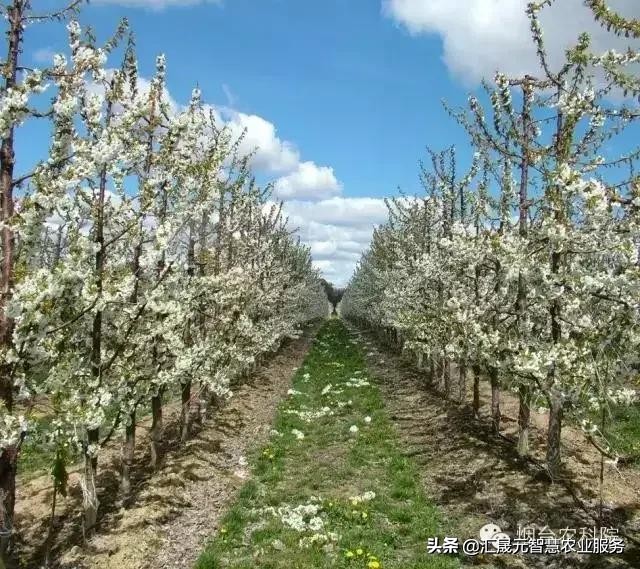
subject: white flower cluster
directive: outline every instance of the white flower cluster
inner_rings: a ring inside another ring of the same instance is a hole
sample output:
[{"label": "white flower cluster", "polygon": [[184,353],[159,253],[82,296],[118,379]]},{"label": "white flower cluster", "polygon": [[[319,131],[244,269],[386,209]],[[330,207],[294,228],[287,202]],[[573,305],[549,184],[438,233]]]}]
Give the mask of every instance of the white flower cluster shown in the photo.
[{"label": "white flower cluster", "polygon": [[364,502],[370,502],[376,498],[375,492],[371,491],[366,491],[363,495],[353,496],[349,498],[349,500],[353,506],[357,505]]},{"label": "white flower cluster", "polygon": [[611,402],[615,404],[625,406],[629,406],[636,403],[640,400],[640,395],[636,390],[624,387],[616,390],[612,389],[608,391],[608,397]]},{"label": "white flower cluster", "polygon": [[350,377],[346,382],[346,386],[347,386],[351,388],[359,388],[366,387],[372,385],[368,381],[362,378],[356,377]]},{"label": "white flower cluster", "polygon": [[328,532],[326,533],[316,533],[310,536],[306,536],[300,539],[298,544],[300,548],[309,548],[315,545],[325,545],[331,543],[337,543],[340,539],[340,535],[334,532]]},{"label": "white flower cluster", "polygon": [[295,506],[288,505],[286,504],[277,508],[273,507],[265,508],[256,512],[259,515],[270,515],[278,518],[282,524],[289,528],[302,533],[307,531],[320,532],[324,527],[324,522],[318,514],[321,512],[322,508],[319,504],[311,502],[310,503],[302,504]]},{"label": "white flower cluster", "polygon": [[28,425],[24,415],[17,416],[4,412],[0,404],[0,448],[4,449],[16,444],[19,441],[20,437],[27,433]]},{"label": "white flower cluster", "polygon": [[320,418],[327,416],[333,415],[335,413],[328,407],[326,406],[318,410],[300,409],[285,409],[284,411],[285,413],[295,415],[305,422],[309,423]]}]

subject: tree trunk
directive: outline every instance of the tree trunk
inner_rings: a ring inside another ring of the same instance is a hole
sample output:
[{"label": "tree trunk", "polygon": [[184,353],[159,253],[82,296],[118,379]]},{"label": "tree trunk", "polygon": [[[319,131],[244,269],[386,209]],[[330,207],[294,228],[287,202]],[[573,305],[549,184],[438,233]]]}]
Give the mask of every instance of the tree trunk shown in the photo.
[{"label": "tree trunk", "polygon": [[[157,393],[152,396],[151,400],[152,422],[150,436],[150,464],[153,470],[157,470],[160,466],[162,458],[162,451],[161,447],[163,438],[163,422],[162,403],[164,387],[159,387]],[[153,369],[157,373],[161,371],[162,366],[159,360],[159,351],[160,337],[155,336],[152,352]],[[162,205],[159,217],[160,220],[165,220],[168,206],[168,193],[164,184],[162,187]],[[156,278],[158,282],[161,279],[165,269],[165,252],[163,251],[156,267]]]},{"label": "tree trunk", "polygon": [[557,478],[559,474],[561,465],[561,436],[563,409],[563,405],[562,400],[559,394],[553,393],[550,398],[550,405],[547,436],[547,451],[546,456],[548,472],[552,480]]},{"label": "tree trunk", "polygon": [[205,420],[210,418],[214,416],[215,411],[221,407],[221,401],[219,397],[218,397],[214,391],[208,394],[205,413],[204,414],[204,418]]},{"label": "tree trunk", "polygon": [[160,392],[151,399],[152,414],[151,437],[151,466],[155,471],[159,468],[161,460],[161,447],[163,436],[163,422],[162,399],[162,392]]},{"label": "tree trunk", "polygon": [[[97,209],[93,227],[94,233],[93,241],[96,247],[95,260],[95,283],[98,296],[102,297],[104,275],[106,263],[106,255],[104,229],[105,203],[107,187],[107,170],[104,166],[100,173]],[[85,537],[93,530],[97,519],[97,511],[99,503],[96,490],[97,462],[97,454],[85,451],[85,464],[83,486],[84,493],[85,523],[84,527]],[[103,314],[102,310],[96,310],[92,323],[90,360],[91,374],[97,385],[102,385],[102,324]],[[89,429],[88,434],[88,444],[96,447],[99,443],[99,429]],[[109,100],[107,104],[105,123],[108,128],[112,113],[112,104]]]},{"label": "tree trunk", "polygon": [[495,367],[491,367],[490,370],[491,396],[491,406],[492,428],[494,434],[498,435],[500,432],[500,421],[501,417],[500,406],[500,393],[498,371]]},{"label": "tree trunk", "polygon": [[[12,348],[13,319],[8,316],[6,308],[11,299],[14,280],[15,246],[15,237],[10,224],[14,214],[14,200],[13,196],[15,156],[14,149],[14,130],[12,126],[0,146],[0,246],[0,332],[0,351],[8,351]],[[5,559],[11,542],[11,535],[15,505],[16,471],[19,447],[15,444],[3,449],[0,460],[0,563]],[[6,8],[5,17],[9,22],[7,59],[4,63],[5,91],[16,88],[18,61],[23,34],[23,10],[28,7],[27,3],[16,1]],[[13,413],[14,380],[12,367],[5,362],[0,367],[0,404],[4,405],[3,412]]]},{"label": "tree trunk", "polygon": [[479,365],[475,364],[473,367],[474,378],[473,389],[473,412],[475,417],[479,419],[480,405],[480,383],[481,369]]},{"label": "tree trunk", "polygon": [[[549,395],[548,400],[550,406],[547,436],[547,453],[546,457],[548,471],[552,480],[558,477],[561,465],[561,437],[563,406],[563,400],[554,385],[557,381],[555,363],[549,373],[547,381]],[[557,164],[567,163],[570,147],[566,142],[571,140],[575,126],[567,126],[571,121],[565,123],[563,113],[559,112],[557,116],[557,124],[555,142]],[[554,346],[558,344],[562,336],[562,328],[561,324],[562,310],[560,298],[554,296],[550,306],[551,328],[552,341]],[[562,190],[557,184],[551,187],[553,201],[555,205],[554,219],[558,227],[565,222],[566,211],[562,202]],[[555,277],[560,271],[563,260],[563,253],[554,249],[551,254],[551,274]],[[557,91],[560,93],[560,86]]]},{"label": "tree trunk", "polygon": [[4,449],[0,458],[0,564],[6,555],[11,544],[13,517],[15,506],[17,459],[18,454],[15,446]]},{"label": "tree trunk", "polygon": [[202,413],[202,403],[204,391],[203,392],[204,386],[200,384],[199,388],[196,392],[193,407],[193,423],[198,425],[202,425],[203,420]]},{"label": "tree trunk", "polygon": [[444,393],[446,399],[450,399],[451,395],[451,377],[450,362],[446,355],[443,359],[443,375]]},{"label": "tree trunk", "polygon": [[[522,117],[523,139],[523,153],[520,167],[521,173],[519,196],[519,234],[523,241],[527,238],[528,228],[528,194],[530,139],[532,133],[530,125],[532,92],[533,84],[528,76],[522,84],[523,96]],[[519,430],[517,448],[519,456],[528,456],[529,450],[530,411],[532,394],[531,387],[523,384],[519,388],[519,407],[518,422]],[[520,343],[525,342],[528,334],[526,323],[527,288],[524,275],[519,271],[516,310],[518,317],[518,324]]]},{"label": "tree trunk", "polygon": [[[181,441],[184,442],[188,439],[190,431],[190,425],[191,415],[190,411],[191,389],[192,381],[189,379],[181,383]],[[189,229],[189,239],[187,249],[187,273],[189,277],[189,284],[191,287],[193,278],[195,275],[196,266],[195,247],[195,226],[192,222]],[[194,346],[194,342],[192,326],[195,326],[197,322],[193,318],[189,318],[186,323],[185,333],[185,345],[188,347]]]},{"label": "tree trunk", "polygon": [[527,456],[529,452],[530,413],[531,409],[531,391],[529,387],[525,385],[521,385],[519,388],[519,409],[518,422],[519,430],[517,448],[519,456]]},{"label": "tree trunk", "polygon": [[459,402],[463,404],[466,398],[467,374],[467,368],[466,363],[463,359],[459,364]]},{"label": "tree trunk", "polygon": [[[84,455],[84,475],[82,483],[84,515],[84,532],[85,538],[89,536],[95,527],[97,521],[97,517],[99,502],[97,495],[96,479],[97,477],[97,457],[86,448]],[[99,431],[95,429],[88,430],[88,445],[97,445],[99,442]]]},{"label": "tree trunk", "polygon": [[181,441],[183,442],[187,440],[190,434],[191,422],[191,381],[189,380],[181,385]]},{"label": "tree trunk", "polygon": [[[50,567],[50,562],[51,551],[53,540],[53,535],[55,527],[55,515],[57,502],[58,486],[56,483],[54,486],[53,492],[51,509],[49,519],[47,534],[44,546],[44,567]],[[2,565],[0,565],[0,569],[2,569]]]},{"label": "tree trunk", "polygon": [[126,496],[130,493],[131,487],[131,473],[134,460],[136,428],[136,411],[134,410],[129,417],[129,422],[125,428],[125,435],[122,448],[122,460],[121,483],[121,491],[124,496]]},{"label": "tree trunk", "polygon": [[[129,416],[129,422],[125,427],[125,436],[122,449],[121,492],[125,497],[130,493],[131,485],[131,471],[134,459],[135,447],[136,421],[136,410],[134,409]],[[140,260],[142,253],[143,245],[142,240],[134,248],[132,264],[132,273],[135,279],[133,289],[129,299],[132,305],[138,303],[138,293],[140,282]],[[143,220],[141,220],[140,232],[142,233],[142,226]]]}]

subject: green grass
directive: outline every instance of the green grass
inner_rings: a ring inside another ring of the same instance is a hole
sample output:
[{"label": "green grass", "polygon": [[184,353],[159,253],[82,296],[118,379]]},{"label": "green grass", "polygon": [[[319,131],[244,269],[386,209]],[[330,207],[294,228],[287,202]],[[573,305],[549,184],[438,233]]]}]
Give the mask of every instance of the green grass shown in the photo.
[{"label": "green grass", "polygon": [[[457,558],[426,553],[427,537],[442,535],[442,523],[437,510],[421,490],[415,465],[401,454],[396,435],[386,414],[378,389],[372,385],[356,387],[347,385],[350,378],[368,379],[364,359],[341,321],[331,318],[322,328],[304,363],[295,375],[293,388],[299,393],[290,395],[280,406],[274,426],[278,433],[273,433],[267,448],[256,449],[250,460],[254,477],[242,488],[237,500],[222,521],[222,525],[197,562],[197,569],[232,568],[236,569],[263,568],[268,569],[355,568],[419,569],[460,567]],[[305,523],[315,516],[321,520],[321,528],[299,531],[288,526],[268,508],[294,507],[311,504],[318,512],[304,517]],[[307,422],[291,411],[315,412],[329,406],[332,413]],[[350,499],[368,492],[376,493],[374,499],[354,504]],[[305,547],[300,541],[315,534],[328,538]],[[301,441],[291,432],[296,429],[305,434]],[[349,432],[352,425],[359,427],[356,435]],[[328,384],[334,387],[327,393],[321,393]]]},{"label": "green grass", "polygon": [[[25,480],[42,474],[46,471],[50,470],[54,460],[55,452],[47,439],[47,431],[50,417],[40,417],[35,419],[30,419],[29,431],[20,451],[18,462],[18,474]],[[80,459],[79,455],[73,455],[71,460],[76,461]]]},{"label": "green grass", "polygon": [[618,407],[612,410],[612,421],[607,430],[607,438],[614,451],[623,456],[628,456],[635,457],[634,462],[634,466],[640,466],[640,405],[636,404],[630,406]]}]

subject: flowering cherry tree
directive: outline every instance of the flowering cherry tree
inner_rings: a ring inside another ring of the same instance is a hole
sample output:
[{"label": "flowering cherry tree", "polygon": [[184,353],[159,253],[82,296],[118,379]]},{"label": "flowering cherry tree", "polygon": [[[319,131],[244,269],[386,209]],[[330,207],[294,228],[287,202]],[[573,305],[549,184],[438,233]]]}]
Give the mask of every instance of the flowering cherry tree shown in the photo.
[{"label": "flowering cherry tree", "polygon": [[[638,328],[638,282],[637,181],[632,170],[639,152],[632,147],[613,157],[607,145],[638,118],[636,107],[623,97],[640,93],[630,65],[638,60],[636,52],[593,54],[588,35],[581,35],[559,72],[549,68],[538,14],[546,2],[528,6],[533,40],[540,58],[540,77],[509,78],[498,73],[493,85],[485,84],[488,106],[471,96],[468,111],[450,111],[467,131],[476,154],[469,174],[457,181],[451,153],[432,155],[431,167],[421,172],[429,196],[414,201],[409,207],[392,207],[387,225],[375,231],[371,248],[363,257],[344,296],[342,313],[399,337],[405,348],[427,355],[431,379],[441,376],[444,395],[452,397],[451,363],[456,363],[461,387],[470,366],[474,372],[473,408],[479,412],[479,379],[486,376],[491,384],[491,417],[495,433],[500,429],[500,389],[514,390],[520,400],[518,450],[523,455],[528,454],[530,413],[533,404],[548,408],[547,468],[554,479],[561,467],[561,431],[565,415],[581,424],[590,441],[612,458],[603,436],[603,419],[598,426],[593,415],[635,397],[627,382],[637,362]],[[601,10],[597,1],[588,3],[605,24],[622,33],[633,33],[634,23]]]},{"label": "flowering cherry tree", "polygon": [[[200,409],[231,395],[232,387],[287,338],[297,336],[304,322],[327,315],[327,298],[307,248],[294,239],[279,206],[269,200],[270,189],[256,186],[246,157],[239,153],[241,138],[234,138],[213,108],[205,104],[198,88],[185,108],[174,108],[165,91],[166,60],[160,55],[150,83],[139,79],[133,41],[124,46],[121,65],[107,65],[126,36],[125,22],[102,47],[75,19],[68,22],[69,56],[56,55],[48,71],[22,71],[17,61],[22,28],[31,16],[29,3],[17,0],[7,6],[10,56],[14,59],[2,93],[2,143],[0,171],[2,195],[2,348],[0,352],[0,525],[3,556],[10,541],[15,500],[15,474],[21,441],[29,435],[32,408],[38,403],[48,415],[41,443],[51,456],[54,481],[53,518],[57,493],[66,493],[67,463],[77,457],[83,461],[84,532],[92,532],[100,511],[96,481],[101,450],[117,437],[122,437],[121,486],[125,497],[130,490],[139,409],[151,408],[151,452],[153,468],[162,463],[163,403],[177,396],[181,403],[182,440],[189,437],[193,420],[201,419]],[[17,179],[13,174],[13,128],[30,115],[51,121],[50,153],[29,174]],[[28,100],[47,87],[54,98],[50,110],[32,111]],[[54,17],[60,20],[76,8],[74,4]],[[22,185],[19,201],[11,192]]]}]

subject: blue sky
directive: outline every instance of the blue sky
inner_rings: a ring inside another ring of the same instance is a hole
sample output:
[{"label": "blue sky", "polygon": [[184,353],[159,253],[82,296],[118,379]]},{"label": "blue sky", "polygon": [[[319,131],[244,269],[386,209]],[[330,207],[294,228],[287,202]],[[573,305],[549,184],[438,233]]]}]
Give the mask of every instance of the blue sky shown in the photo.
[{"label": "blue sky", "polygon": [[[310,244],[317,264],[332,281],[344,285],[369,238],[374,224],[384,221],[385,211],[381,198],[395,194],[398,185],[410,193],[418,191],[417,166],[426,145],[439,149],[455,143],[465,152],[465,135],[442,108],[442,98],[454,105],[462,105],[483,76],[491,76],[497,67],[514,74],[531,70],[535,63],[524,16],[525,0],[233,0],[207,2],[170,0],[101,0],[83,9],[79,21],[92,26],[101,40],[109,36],[122,16],[127,17],[135,34],[141,75],[151,77],[157,53],[166,53],[168,65],[167,89],[177,104],[187,103],[192,88],[198,83],[207,102],[227,109],[227,119],[239,130],[248,127],[248,144],[259,148],[255,165],[261,179],[273,181],[280,196],[289,200],[287,208],[304,241]],[[586,28],[596,32],[596,42],[609,42],[580,9],[580,0],[566,0],[547,17],[546,31],[552,53],[560,54],[570,38]],[[36,65],[48,63],[53,53],[64,50],[66,36],[61,27],[46,25],[29,29],[24,55]],[[20,142],[27,161],[37,152],[36,131],[26,128]],[[613,5],[634,13],[640,3],[630,0],[617,0]],[[61,5],[54,0],[40,4]]]}]

